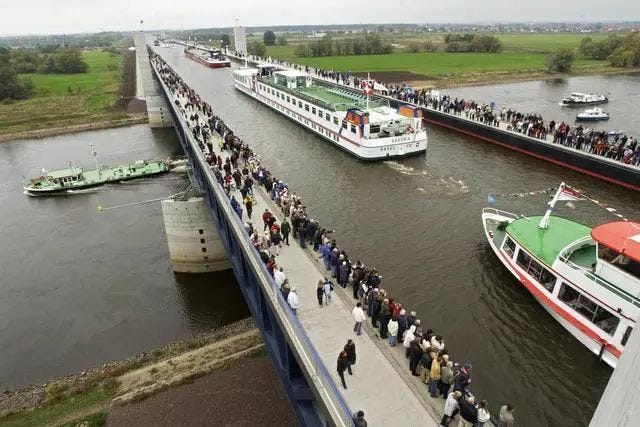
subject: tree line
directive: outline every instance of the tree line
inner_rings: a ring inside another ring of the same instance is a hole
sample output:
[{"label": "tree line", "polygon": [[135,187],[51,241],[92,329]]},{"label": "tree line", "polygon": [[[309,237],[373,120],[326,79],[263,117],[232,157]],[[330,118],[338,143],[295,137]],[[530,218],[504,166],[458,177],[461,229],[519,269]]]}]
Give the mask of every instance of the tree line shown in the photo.
[{"label": "tree line", "polygon": [[88,65],[83,60],[79,49],[71,47],[49,46],[43,46],[38,49],[11,49],[0,47],[0,100],[11,99],[25,99],[33,94],[33,85],[30,79],[18,76],[20,74],[43,73],[85,73],[88,69]]},{"label": "tree line", "polygon": [[309,43],[298,44],[294,50],[294,54],[299,57],[347,56],[348,55],[363,55],[388,54],[394,51],[391,43],[383,41],[378,34],[368,33],[363,36],[365,37],[347,38],[334,40],[328,35]]},{"label": "tree line", "polygon": [[495,36],[468,34],[447,34],[444,38],[444,50],[447,52],[477,52],[494,53],[502,51],[502,42]]},{"label": "tree line", "polygon": [[580,52],[583,56],[594,59],[601,60],[608,60],[612,66],[628,68],[640,66],[640,33],[631,33],[625,36],[612,35],[602,40],[595,41],[590,37],[586,37],[581,41]]}]

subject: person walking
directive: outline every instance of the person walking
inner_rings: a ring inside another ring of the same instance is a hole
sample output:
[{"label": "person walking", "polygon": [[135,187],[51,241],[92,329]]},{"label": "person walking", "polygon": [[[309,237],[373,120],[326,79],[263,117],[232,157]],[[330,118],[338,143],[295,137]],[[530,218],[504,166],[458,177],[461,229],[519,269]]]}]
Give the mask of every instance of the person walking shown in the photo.
[{"label": "person walking", "polygon": [[362,303],[358,302],[352,311],[352,315],[355,322],[354,328],[354,332],[360,337],[361,333],[362,322],[366,320],[366,316],[362,308]]},{"label": "person walking", "polygon": [[343,349],[347,354],[348,356],[348,360],[349,364],[347,368],[349,375],[353,375],[353,373],[351,367],[352,366],[356,364],[356,348],[355,344],[352,339],[348,339],[348,340]]},{"label": "person walking", "polygon": [[344,372],[349,368],[349,364],[348,355],[346,351],[342,351],[341,353],[340,351],[337,361],[337,371],[343,385],[344,389],[347,389],[347,387],[344,376]]},{"label": "person walking", "polygon": [[295,315],[297,316],[297,311],[299,307],[299,299],[297,295],[297,290],[294,286],[290,291],[287,297],[287,301],[290,307],[294,314]]},{"label": "person walking", "polygon": [[325,305],[329,305],[328,304],[331,300],[331,294],[333,289],[333,285],[332,284],[328,279],[329,278],[325,278],[325,280],[323,284],[323,291],[325,299]]},{"label": "person walking", "polygon": [[250,196],[248,195],[244,198],[244,202],[248,217],[249,218],[251,218],[253,206],[253,202]]},{"label": "person walking", "polygon": [[398,324],[398,323],[395,317],[394,317],[389,321],[388,326],[389,340],[389,344],[391,347],[395,347],[397,342]]},{"label": "person walking", "polygon": [[322,280],[319,280],[317,284],[316,294],[319,305],[321,306],[323,305],[324,291],[324,284]]},{"label": "person walking", "polygon": [[367,422],[364,417],[364,412],[360,410],[352,415],[353,422],[356,427],[367,427]]},{"label": "person walking", "polygon": [[508,404],[501,407],[500,409],[498,421],[498,427],[513,427],[515,424],[515,419],[513,415],[514,408],[512,404]]},{"label": "person walking", "polygon": [[288,219],[284,218],[281,224],[281,226],[280,230],[282,234],[283,238],[283,243],[284,241],[288,247],[289,245],[289,235],[291,230],[291,226],[287,220]]}]

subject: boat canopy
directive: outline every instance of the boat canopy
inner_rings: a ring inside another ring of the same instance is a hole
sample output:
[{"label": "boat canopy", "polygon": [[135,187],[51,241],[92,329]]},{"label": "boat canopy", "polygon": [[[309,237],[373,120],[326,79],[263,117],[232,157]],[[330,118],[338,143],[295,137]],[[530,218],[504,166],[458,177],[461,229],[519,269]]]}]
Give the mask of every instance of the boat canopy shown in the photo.
[{"label": "boat canopy", "polygon": [[51,171],[47,174],[47,177],[51,179],[59,179],[69,177],[79,176],[83,172],[83,168],[73,168]]},{"label": "boat canopy", "polygon": [[591,229],[586,226],[564,218],[553,215],[549,217],[549,229],[539,229],[538,224],[542,216],[534,216],[518,219],[509,224],[506,229],[507,233],[519,243],[523,247],[537,258],[542,261],[548,266],[551,267],[561,252],[565,247],[581,238],[588,236]]},{"label": "boat canopy", "polygon": [[617,221],[600,225],[594,228],[591,233],[591,237],[599,243],[637,262],[640,262],[640,223],[628,221]]}]

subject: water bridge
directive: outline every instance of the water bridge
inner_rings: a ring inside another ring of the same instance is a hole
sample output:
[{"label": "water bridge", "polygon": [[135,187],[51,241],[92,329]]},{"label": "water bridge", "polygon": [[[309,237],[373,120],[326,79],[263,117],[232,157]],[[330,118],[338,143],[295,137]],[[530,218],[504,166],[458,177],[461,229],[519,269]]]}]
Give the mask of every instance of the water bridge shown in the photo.
[{"label": "water bridge", "polygon": [[[325,274],[318,267],[318,260],[294,242],[283,249],[277,262],[284,266],[287,277],[298,289],[301,307],[297,314],[293,313],[256,251],[250,243],[242,222],[234,211],[227,196],[206,161],[205,156],[189,129],[189,120],[176,104],[176,100],[184,102],[178,94],[172,93],[162,80],[158,71],[149,61],[144,34],[140,33],[135,38],[139,63],[138,67],[149,109],[150,123],[167,124],[169,116],[188,160],[191,179],[202,195],[202,203],[193,200],[162,203],[169,247],[184,249],[190,238],[196,247],[202,243],[202,253],[198,255],[208,271],[230,265],[264,340],[277,372],[301,425],[310,426],[330,425],[353,426],[352,414],[363,409],[368,422],[375,425],[437,426],[444,400],[429,403],[426,399],[426,386],[409,375],[402,346],[392,354],[385,342],[365,333],[355,337],[351,315],[354,302],[338,291],[330,305],[319,306],[316,300],[316,284]],[[348,390],[343,390],[336,372],[337,356],[349,337],[356,342],[358,356],[353,376],[346,375]],[[267,207],[280,219],[279,212],[266,195],[256,191],[256,213]],[[185,268],[196,263],[197,255],[191,254]]]}]

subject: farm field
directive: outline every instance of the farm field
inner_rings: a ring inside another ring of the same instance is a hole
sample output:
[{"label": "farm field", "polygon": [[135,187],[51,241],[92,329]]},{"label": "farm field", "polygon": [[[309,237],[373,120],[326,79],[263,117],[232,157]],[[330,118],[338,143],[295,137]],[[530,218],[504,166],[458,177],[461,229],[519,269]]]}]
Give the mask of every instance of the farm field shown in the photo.
[{"label": "farm field", "polygon": [[87,73],[73,74],[23,74],[20,78],[30,78],[34,85],[34,95],[28,99],[12,102],[0,103],[0,133],[15,133],[50,127],[66,126],[113,118],[121,118],[127,115],[116,106],[122,80],[122,69],[123,59],[121,55],[100,51],[83,51],[83,58],[89,67]]}]

